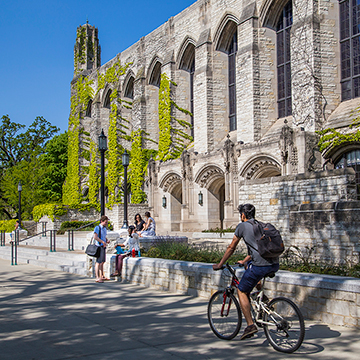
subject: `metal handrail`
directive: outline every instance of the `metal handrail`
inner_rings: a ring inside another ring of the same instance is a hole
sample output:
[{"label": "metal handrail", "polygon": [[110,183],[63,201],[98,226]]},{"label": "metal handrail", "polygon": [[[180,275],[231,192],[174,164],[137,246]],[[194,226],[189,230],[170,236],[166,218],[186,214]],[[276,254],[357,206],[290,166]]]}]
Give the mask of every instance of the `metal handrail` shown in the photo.
[{"label": "metal handrail", "polygon": [[77,231],[90,226],[93,225],[99,221],[100,220],[97,220],[93,222],[82,226],[80,228],[72,229],[65,230],[68,231],[68,251],[74,251],[74,231]]},{"label": "metal handrail", "polygon": [[[50,252],[56,252],[56,234],[57,230],[46,230],[46,224],[45,226],[45,230],[40,232],[39,233],[25,238],[20,241],[19,234],[19,230],[15,230],[15,239],[11,241],[11,265],[17,265],[17,246],[22,242],[41,235],[45,234],[45,237],[47,232],[50,232]],[[74,231],[82,229],[92,225],[98,222],[99,220],[93,222],[76,229],[71,229],[67,230],[68,232],[68,251],[74,251]],[[5,243],[5,232],[4,234],[4,245]],[[1,234],[1,242],[2,240],[2,232]]]},{"label": "metal handrail", "polygon": [[24,239],[20,240],[20,230],[15,230],[15,239],[10,241],[11,245],[11,265],[17,265],[17,247],[20,243],[21,242],[28,240],[32,238],[44,234],[42,233],[50,232],[50,252],[56,252],[56,230],[49,230],[43,231],[35,235],[33,235]]}]

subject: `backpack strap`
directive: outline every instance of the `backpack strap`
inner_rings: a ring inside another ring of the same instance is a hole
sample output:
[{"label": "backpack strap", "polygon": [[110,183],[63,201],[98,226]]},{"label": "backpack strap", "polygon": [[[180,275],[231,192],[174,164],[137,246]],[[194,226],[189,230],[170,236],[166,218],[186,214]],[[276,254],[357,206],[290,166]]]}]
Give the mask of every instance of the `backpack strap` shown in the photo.
[{"label": "backpack strap", "polygon": [[[254,219],[251,219],[246,222],[250,223],[253,227],[254,229],[255,227],[256,225],[258,229],[260,225],[261,226],[258,221]],[[257,249],[246,241],[245,238],[243,238],[245,243],[247,243],[245,244],[259,253],[259,250]]]}]

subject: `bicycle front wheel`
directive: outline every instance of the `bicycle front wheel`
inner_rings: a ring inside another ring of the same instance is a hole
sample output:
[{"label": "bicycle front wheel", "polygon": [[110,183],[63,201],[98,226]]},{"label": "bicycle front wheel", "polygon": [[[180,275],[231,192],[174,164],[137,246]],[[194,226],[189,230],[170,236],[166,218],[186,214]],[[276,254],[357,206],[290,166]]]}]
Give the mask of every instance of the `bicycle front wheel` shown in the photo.
[{"label": "bicycle front wheel", "polygon": [[287,353],[291,353],[297,350],[301,345],[304,339],[305,331],[304,319],[297,305],[287,298],[279,297],[272,300],[268,305],[269,314],[265,312],[264,317],[265,324],[263,325],[266,337],[273,348],[278,351]]},{"label": "bicycle front wheel", "polygon": [[215,335],[221,339],[230,340],[234,338],[238,333],[241,327],[242,319],[242,315],[239,303],[233,294],[226,292],[228,291],[220,290],[215,293],[211,296],[208,306],[208,318],[210,326]]}]

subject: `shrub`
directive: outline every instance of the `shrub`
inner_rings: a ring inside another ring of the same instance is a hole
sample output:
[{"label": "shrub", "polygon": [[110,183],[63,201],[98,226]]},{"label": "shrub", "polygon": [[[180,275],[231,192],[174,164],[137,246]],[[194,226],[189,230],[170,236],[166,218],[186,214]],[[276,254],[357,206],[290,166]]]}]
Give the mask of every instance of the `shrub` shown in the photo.
[{"label": "shrub", "polygon": [[[145,256],[155,258],[161,258],[173,260],[189,261],[193,262],[216,263],[220,262],[222,258],[224,253],[224,249],[217,247],[196,246],[184,243],[172,242],[161,242],[151,247],[148,251],[144,251],[143,254]],[[241,251],[237,251],[230,257],[229,262],[234,263],[244,258],[245,254]]]},{"label": "shrub", "polygon": [[4,220],[0,221],[0,230],[9,233],[13,231],[15,227],[16,219],[13,219],[9,220]]}]

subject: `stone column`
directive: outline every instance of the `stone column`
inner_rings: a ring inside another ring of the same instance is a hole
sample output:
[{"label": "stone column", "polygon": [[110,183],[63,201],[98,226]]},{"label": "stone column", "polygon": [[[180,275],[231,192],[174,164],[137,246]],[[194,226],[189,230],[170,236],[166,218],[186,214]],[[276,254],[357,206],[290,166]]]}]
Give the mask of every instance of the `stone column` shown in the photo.
[{"label": "stone column", "polygon": [[293,121],[294,125],[303,127],[307,131],[313,132],[321,127],[322,116],[321,93],[322,89],[321,82],[321,64],[320,41],[320,21],[317,8],[319,6],[317,1],[301,0],[293,0],[292,10],[293,14],[293,24],[291,30],[290,40],[291,46],[291,67],[292,93],[297,95],[293,96],[292,109]]},{"label": "stone column", "polygon": [[196,66],[194,77],[194,136],[195,140],[194,147],[195,151],[202,153],[212,151],[214,147],[214,136],[213,132],[214,128],[213,121],[213,83],[212,60],[212,44],[210,34],[210,29],[203,31],[195,48],[195,68]]},{"label": "stone column", "polygon": [[237,140],[249,143],[260,139],[261,124],[260,121],[260,92],[258,46],[258,18],[256,14],[256,7],[254,2],[244,9],[240,21],[238,28],[238,48],[236,62],[236,87],[237,109]]}]

